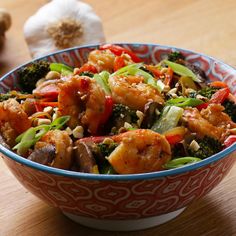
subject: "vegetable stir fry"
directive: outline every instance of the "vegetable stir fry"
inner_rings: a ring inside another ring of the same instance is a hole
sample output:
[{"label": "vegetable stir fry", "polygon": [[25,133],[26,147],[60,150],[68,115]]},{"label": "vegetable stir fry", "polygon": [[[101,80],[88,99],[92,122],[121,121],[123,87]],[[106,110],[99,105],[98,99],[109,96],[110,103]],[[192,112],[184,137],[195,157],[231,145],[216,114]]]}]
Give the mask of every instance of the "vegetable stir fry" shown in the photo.
[{"label": "vegetable stir fry", "polygon": [[186,61],[183,55],[178,52],[173,52],[165,59],[156,64],[146,64],[131,51],[116,45],[103,45],[98,49],[90,52],[86,63],[79,68],[75,68],[59,63],[51,63],[44,61],[37,61],[18,72],[19,80],[22,92],[10,91],[6,94],[0,94],[0,138],[2,145],[14,151],[18,154],[32,161],[52,167],[87,173],[102,174],[132,174],[159,171],[179,167],[200,161],[213,155],[233,144],[236,140],[236,99],[226,84],[219,81],[209,83],[205,74],[200,68]]}]

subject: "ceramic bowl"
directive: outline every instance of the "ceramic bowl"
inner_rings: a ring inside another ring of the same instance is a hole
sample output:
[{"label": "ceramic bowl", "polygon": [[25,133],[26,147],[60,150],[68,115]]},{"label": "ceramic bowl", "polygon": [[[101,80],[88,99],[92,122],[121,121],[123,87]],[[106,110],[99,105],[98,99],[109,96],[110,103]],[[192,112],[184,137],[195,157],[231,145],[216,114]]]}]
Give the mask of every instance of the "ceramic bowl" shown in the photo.
[{"label": "ceramic bowl", "polygon": [[[168,221],[179,215],[181,212],[193,202],[209,193],[216,185],[218,185],[231,169],[236,159],[236,143],[230,147],[200,162],[191,165],[176,169],[150,173],[127,175],[103,175],[80,173],[53,168],[35,163],[21,157],[0,145],[0,151],[3,159],[11,171],[19,181],[25,188],[48,204],[60,209],[64,214],[73,220],[83,225],[99,229],[124,231],[129,230],[139,230],[155,226]],[[234,94],[236,93],[236,70],[233,68],[213,58],[187,50],[165,46],[150,44],[120,44],[123,46],[130,49],[147,63],[156,63],[165,57],[167,53],[177,50],[184,54],[187,60],[201,67],[211,81],[220,80],[228,84]],[[89,52],[98,46],[87,46],[74,48],[58,52],[44,57],[47,60],[51,62],[59,62],[78,67],[86,61]],[[17,71],[27,63],[6,74],[0,81],[0,92],[6,92],[10,89],[14,89],[18,88],[17,79]]]}]

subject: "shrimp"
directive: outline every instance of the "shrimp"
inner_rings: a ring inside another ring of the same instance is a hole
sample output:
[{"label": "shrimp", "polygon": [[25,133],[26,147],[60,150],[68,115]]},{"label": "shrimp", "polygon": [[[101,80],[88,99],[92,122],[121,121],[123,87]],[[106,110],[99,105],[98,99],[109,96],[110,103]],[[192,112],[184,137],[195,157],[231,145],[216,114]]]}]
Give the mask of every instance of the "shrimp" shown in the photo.
[{"label": "shrimp", "polygon": [[195,108],[189,108],[185,109],[183,116],[183,121],[187,122],[188,128],[193,132],[197,132],[198,136],[202,137],[206,135],[211,137],[217,140],[223,141],[224,139],[227,135],[229,129],[232,128],[236,127],[236,124],[232,122],[230,118],[227,114],[222,112],[224,109],[221,105],[217,104],[211,104],[205,109],[201,110],[201,112],[197,111],[199,110]]},{"label": "shrimp", "polygon": [[59,114],[64,115],[70,115],[71,117],[68,123],[70,128],[74,128],[78,125],[83,125],[87,126],[90,133],[95,134],[97,130],[105,110],[105,104],[106,100],[105,93],[101,87],[93,80],[88,77],[84,76],[76,76],[71,78],[71,79],[60,86],[60,90],[58,98],[59,106],[58,105],[59,110]]},{"label": "shrimp", "polygon": [[150,172],[161,170],[163,165],[171,159],[171,150],[170,146],[165,137],[151,130],[140,129],[138,130],[130,131],[114,136],[113,141],[120,143],[116,149],[106,158],[118,174],[130,174]]},{"label": "shrimp", "polygon": [[236,128],[236,123],[233,122],[229,116],[229,115],[223,112],[225,108],[219,104],[211,104],[205,109],[201,110],[201,114],[204,119],[208,120],[211,124],[215,126],[224,128],[225,130],[229,129]]},{"label": "shrimp", "polygon": [[48,132],[35,144],[34,152],[29,156],[33,157],[32,156],[33,153],[40,153],[39,149],[40,150],[42,150],[41,155],[43,154],[43,149],[48,149],[48,152],[50,152],[52,144],[55,148],[55,157],[52,161],[51,163],[46,163],[49,165],[53,167],[64,169],[68,169],[70,167],[72,160],[72,148],[73,148],[71,139],[66,131],[56,130],[52,130]]},{"label": "shrimp", "polygon": [[30,128],[31,124],[30,120],[20,104],[14,99],[9,99],[0,103],[0,131],[7,144],[11,146],[12,147],[15,143],[15,138],[26,130]]},{"label": "shrimp", "polygon": [[111,72],[113,71],[114,65],[115,55],[108,50],[93,50],[93,51],[89,53],[88,59],[88,63],[90,63],[95,66],[98,72],[100,72],[104,70]]},{"label": "shrimp", "polygon": [[156,102],[160,104],[164,104],[164,101],[159,92],[154,88],[149,85],[144,83],[144,78],[141,76],[111,76],[108,81],[112,94],[113,99],[116,103],[120,103],[124,105],[126,105],[133,109],[138,109],[136,110],[144,111],[145,104],[146,104],[151,101]]}]

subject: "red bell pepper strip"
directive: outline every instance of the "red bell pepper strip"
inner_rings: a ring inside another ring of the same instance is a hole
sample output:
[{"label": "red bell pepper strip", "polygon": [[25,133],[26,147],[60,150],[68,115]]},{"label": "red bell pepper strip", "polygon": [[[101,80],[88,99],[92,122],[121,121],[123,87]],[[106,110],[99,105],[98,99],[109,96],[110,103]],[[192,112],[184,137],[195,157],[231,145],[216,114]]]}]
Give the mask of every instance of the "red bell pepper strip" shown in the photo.
[{"label": "red bell pepper strip", "polygon": [[178,143],[183,140],[186,133],[186,128],[181,126],[177,127],[176,127],[165,132],[164,135],[167,140],[169,143],[169,144],[173,145]]},{"label": "red bell pepper strip", "polygon": [[173,68],[168,67],[167,72],[165,74],[164,84],[169,86],[171,82],[173,77],[173,73],[174,73],[172,69]]},{"label": "red bell pepper strip", "polygon": [[113,107],[113,101],[111,96],[106,96],[105,105],[105,109],[103,114],[100,119],[100,125],[105,124],[109,118],[112,113]]},{"label": "red bell pepper strip", "polygon": [[229,136],[228,136],[224,142],[224,145],[226,148],[230,146],[235,143],[236,143],[236,135],[231,135]]},{"label": "red bell pepper strip", "polygon": [[230,91],[228,87],[224,88],[223,88],[214,93],[211,98],[209,102],[209,103],[213,103],[222,104],[225,100],[226,99],[227,99],[230,93]]},{"label": "red bell pepper strip", "polygon": [[208,105],[213,103],[222,104],[225,100],[226,99],[229,97],[230,93],[230,91],[228,87],[224,87],[226,88],[223,88],[214,93],[209,101],[210,102],[203,103],[199,105],[196,106],[197,109],[201,111],[202,109],[206,109],[208,106]]},{"label": "red bell pepper strip", "polygon": [[43,111],[44,108],[49,106],[54,107],[58,107],[58,102],[51,102],[39,101],[35,101],[34,104],[35,107],[37,112],[39,112]]},{"label": "red bell pepper strip", "polygon": [[125,66],[126,65],[123,57],[119,56],[116,56],[114,62],[114,71],[116,71]]},{"label": "red bell pepper strip", "polygon": [[103,45],[102,45],[98,48],[101,50],[107,50],[107,49],[111,51],[114,55],[119,56],[120,56],[124,53],[129,55],[133,61],[134,62],[136,63],[141,62],[141,59],[138,57],[131,51],[127,49],[117,45],[107,44]]},{"label": "red bell pepper strip", "polygon": [[228,85],[225,83],[221,81],[214,81],[210,83],[211,88],[212,87],[221,88],[228,88]]},{"label": "red bell pepper strip", "polygon": [[208,107],[209,103],[203,103],[196,106],[196,107],[200,112],[202,109],[206,109]]},{"label": "red bell pepper strip", "polygon": [[145,65],[148,71],[149,70],[151,73],[152,71],[152,75],[153,74],[155,78],[159,79],[162,74],[159,69],[158,70],[155,66],[149,65]]},{"label": "red bell pepper strip", "polygon": [[165,137],[169,143],[170,144],[172,145],[178,143],[183,140],[183,136],[179,134],[176,134],[172,135],[165,135]]}]

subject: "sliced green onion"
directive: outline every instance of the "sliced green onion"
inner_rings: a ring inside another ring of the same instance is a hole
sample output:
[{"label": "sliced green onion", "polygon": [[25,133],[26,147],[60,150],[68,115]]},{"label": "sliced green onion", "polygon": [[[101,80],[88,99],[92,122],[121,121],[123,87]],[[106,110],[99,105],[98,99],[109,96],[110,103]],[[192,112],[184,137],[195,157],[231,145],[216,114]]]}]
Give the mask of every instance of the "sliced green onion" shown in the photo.
[{"label": "sliced green onion", "polygon": [[163,84],[161,80],[156,80],[152,75],[141,69],[141,68],[143,65],[143,63],[135,63],[137,64],[132,64],[124,67],[120,69],[114,73],[112,74],[115,75],[140,75],[144,77],[145,81],[145,83],[150,85],[156,89],[160,92],[162,92],[164,88],[165,85]]},{"label": "sliced green onion", "polygon": [[98,84],[102,87],[106,94],[107,95],[111,95],[111,92],[108,84],[108,80],[110,75],[110,73],[106,71],[104,71],[98,74],[95,74],[93,78],[95,79]]},{"label": "sliced green onion", "polygon": [[184,109],[176,106],[165,106],[163,109],[160,119],[156,121],[152,127],[150,128],[154,131],[162,134],[163,133],[177,126],[179,121],[183,114]]},{"label": "sliced green onion", "polygon": [[174,105],[180,107],[184,107],[189,106],[194,107],[203,103],[205,103],[202,100],[194,98],[186,98],[182,97],[180,98],[176,98],[168,100],[166,104],[169,105]]},{"label": "sliced green onion", "polygon": [[135,130],[139,129],[135,127],[131,127],[126,129],[129,131]]},{"label": "sliced green onion", "polygon": [[17,145],[13,147],[13,150],[17,150],[17,153],[21,155],[24,155],[31,146],[34,145],[34,141],[36,133],[35,128],[32,127],[30,128],[21,136],[21,140],[20,141]]},{"label": "sliced green onion", "polygon": [[30,140],[26,141],[22,141],[13,147],[13,150],[17,150],[17,154],[21,155],[25,155],[30,147],[34,145],[35,144],[33,140]]},{"label": "sliced green onion", "polygon": [[200,158],[192,157],[183,157],[179,158],[173,159],[172,160],[162,166],[166,169],[172,169],[180,167],[191,164],[201,161],[201,159]]},{"label": "sliced green onion", "polygon": [[50,125],[50,129],[61,129],[63,126],[65,124],[69,121],[70,117],[71,116],[63,116],[61,117],[60,117],[54,120]]},{"label": "sliced green onion", "polygon": [[18,136],[17,137],[15,140],[16,143],[19,143],[22,139],[22,138],[26,131],[24,132]]},{"label": "sliced green onion", "polygon": [[36,142],[50,130],[50,125],[41,125],[39,126],[38,126],[34,128],[36,133],[35,136],[35,140]]},{"label": "sliced green onion", "polygon": [[50,70],[52,71],[56,71],[62,74],[63,75],[71,75],[73,72],[73,68],[61,63],[51,63],[50,66]]},{"label": "sliced green onion", "polygon": [[177,74],[183,76],[191,77],[193,80],[193,81],[197,82],[201,82],[201,81],[197,76],[196,74],[195,74],[188,68],[187,67],[180,64],[176,63],[166,60],[162,61],[167,65]]},{"label": "sliced green onion", "polygon": [[136,64],[131,64],[121,68],[122,69],[117,70],[114,74],[113,72],[113,75],[135,75],[135,74],[138,68],[139,70],[143,65],[143,63],[134,63]]},{"label": "sliced green onion", "polygon": [[34,145],[41,137],[49,131],[50,127],[49,125],[41,125],[39,126],[30,128],[22,134],[16,138],[16,142],[20,142],[15,146],[14,145],[13,150],[17,150],[17,153],[21,155],[24,155],[30,147]]},{"label": "sliced green onion", "polygon": [[27,130],[16,138],[16,143],[19,143],[13,147],[13,150],[17,150],[18,155],[22,155],[26,154],[26,153],[31,146],[35,145],[35,143],[41,139],[41,137],[45,135],[49,130],[58,129],[62,128],[62,127],[70,118],[70,116],[63,116],[56,119],[49,125],[41,125],[34,127],[32,127]]}]

